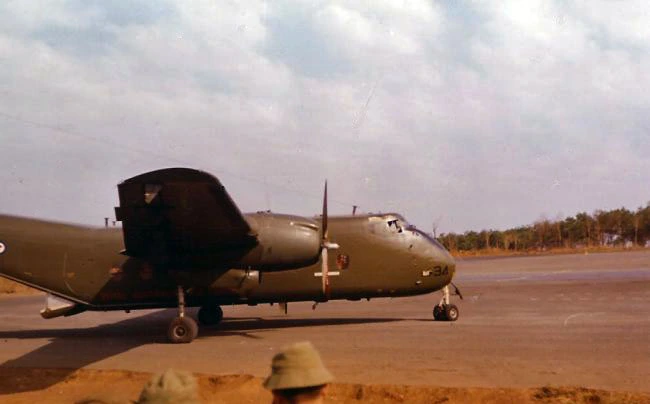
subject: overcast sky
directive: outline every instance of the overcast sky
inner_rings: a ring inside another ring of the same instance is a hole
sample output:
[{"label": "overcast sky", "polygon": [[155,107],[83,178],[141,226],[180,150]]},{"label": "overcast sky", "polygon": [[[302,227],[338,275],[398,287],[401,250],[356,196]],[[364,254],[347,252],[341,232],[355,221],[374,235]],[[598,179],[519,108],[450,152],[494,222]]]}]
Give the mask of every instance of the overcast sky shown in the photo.
[{"label": "overcast sky", "polygon": [[200,168],[218,176],[243,211],[267,210],[308,215],[320,212],[323,181],[329,179],[332,214],[349,214],[354,203],[363,211],[396,211],[427,232],[435,219],[443,232],[487,228],[502,229],[548,217],[625,206],[633,209],[650,201],[650,4],[644,1],[438,1],[242,2],[191,1],[7,0],[0,2],[0,212],[100,225],[117,203],[116,183],[145,171],[172,166]]}]

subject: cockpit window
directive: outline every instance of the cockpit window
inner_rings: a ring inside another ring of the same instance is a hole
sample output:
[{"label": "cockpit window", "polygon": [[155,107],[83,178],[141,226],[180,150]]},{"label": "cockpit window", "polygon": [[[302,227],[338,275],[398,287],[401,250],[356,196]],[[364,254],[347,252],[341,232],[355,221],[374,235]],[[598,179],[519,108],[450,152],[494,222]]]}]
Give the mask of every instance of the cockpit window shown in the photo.
[{"label": "cockpit window", "polygon": [[432,239],[433,243],[440,249],[442,250],[446,250],[445,248],[437,239],[433,238]]},{"label": "cockpit window", "polygon": [[442,244],[436,239],[430,235],[417,229],[413,228],[413,231],[416,232],[427,239],[429,241],[437,247],[442,250],[446,250]]},{"label": "cockpit window", "polygon": [[400,234],[411,227],[400,215],[394,214],[382,214],[384,215],[369,216],[368,219],[370,232],[374,234]]},{"label": "cockpit window", "polygon": [[396,232],[401,233],[403,232],[403,228],[398,219],[393,219],[387,221],[388,228],[392,231],[398,231]]}]

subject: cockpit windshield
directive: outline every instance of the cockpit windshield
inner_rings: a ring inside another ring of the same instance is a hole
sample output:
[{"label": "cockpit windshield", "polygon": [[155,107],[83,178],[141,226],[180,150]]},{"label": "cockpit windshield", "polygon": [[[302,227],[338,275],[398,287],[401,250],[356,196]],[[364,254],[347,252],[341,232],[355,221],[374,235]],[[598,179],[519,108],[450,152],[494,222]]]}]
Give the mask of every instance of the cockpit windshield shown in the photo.
[{"label": "cockpit windshield", "polygon": [[383,217],[384,221],[390,232],[395,233],[402,233],[412,226],[406,222],[404,218],[399,215],[395,214],[388,214]]},{"label": "cockpit windshield", "polygon": [[372,227],[385,233],[392,233],[397,234],[402,233],[406,230],[410,229],[412,226],[405,221],[404,218],[399,215],[395,214],[388,214],[384,215],[376,216],[371,216],[369,219]]},{"label": "cockpit windshield", "polygon": [[409,230],[416,232],[439,248],[439,249],[444,250],[446,251],[445,247],[436,239],[430,235],[418,229],[416,229],[413,225]]},{"label": "cockpit windshield", "polygon": [[394,230],[398,232],[398,233],[402,233],[404,228],[401,223],[398,219],[392,219],[387,221],[388,228],[391,230]]},{"label": "cockpit windshield", "polygon": [[401,234],[415,234],[424,238],[441,250],[446,251],[443,245],[437,240],[429,234],[418,229],[414,226],[410,224],[399,214],[384,214],[380,215],[372,215],[368,217],[370,231],[374,234],[382,235],[392,235],[391,238]]}]

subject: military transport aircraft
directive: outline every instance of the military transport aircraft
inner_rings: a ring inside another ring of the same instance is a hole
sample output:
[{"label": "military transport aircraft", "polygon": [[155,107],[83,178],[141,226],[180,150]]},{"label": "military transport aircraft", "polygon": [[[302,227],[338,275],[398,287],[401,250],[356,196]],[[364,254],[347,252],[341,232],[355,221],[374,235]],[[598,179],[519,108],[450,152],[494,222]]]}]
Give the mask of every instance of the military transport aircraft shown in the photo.
[{"label": "military transport aircraft", "polygon": [[122,222],[122,228],[92,228],[0,215],[0,275],[48,293],[43,318],[74,315],[87,310],[99,311],[178,307],[178,315],[169,326],[168,337],[173,343],[190,342],[197,336],[198,326],[194,319],[185,315],[185,306],[199,307],[198,320],[203,325],[216,325],[224,317],[220,305],[235,304],[285,303],[299,301],[324,302],[335,299],[354,300],[424,294],[443,289],[443,297],[433,310],[434,319],[452,321],[458,318],[458,308],[450,303],[449,288],[455,269],[454,259],[436,240],[410,225],[399,214],[374,214],[328,217],[326,182],[322,217],[311,218],[263,212],[242,215],[217,178],[205,172],[186,168],[169,168],[146,173],[127,180],[118,185],[120,207],[115,207],[117,220]]}]

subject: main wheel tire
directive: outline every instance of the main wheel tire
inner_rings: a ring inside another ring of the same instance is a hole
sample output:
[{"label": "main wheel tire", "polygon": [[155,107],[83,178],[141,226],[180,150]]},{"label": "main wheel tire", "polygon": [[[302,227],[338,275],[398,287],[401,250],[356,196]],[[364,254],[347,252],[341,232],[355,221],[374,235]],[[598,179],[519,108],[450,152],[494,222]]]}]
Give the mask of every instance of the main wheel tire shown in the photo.
[{"label": "main wheel tire", "polygon": [[168,337],[171,343],[188,343],[194,340],[198,334],[198,326],[196,322],[190,317],[185,316],[175,318],[171,323],[168,329]]},{"label": "main wheel tire", "polygon": [[211,305],[209,306],[203,306],[199,309],[198,314],[199,323],[202,325],[211,326],[219,324],[223,318],[223,311],[219,305]]},{"label": "main wheel tire", "polygon": [[445,307],[445,316],[447,321],[455,321],[458,319],[459,315],[459,310],[456,305],[450,304]]},{"label": "main wheel tire", "polygon": [[439,305],[435,305],[433,309],[433,317],[435,321],[441,321],[445,319],[445,311],[443,307]]}]

